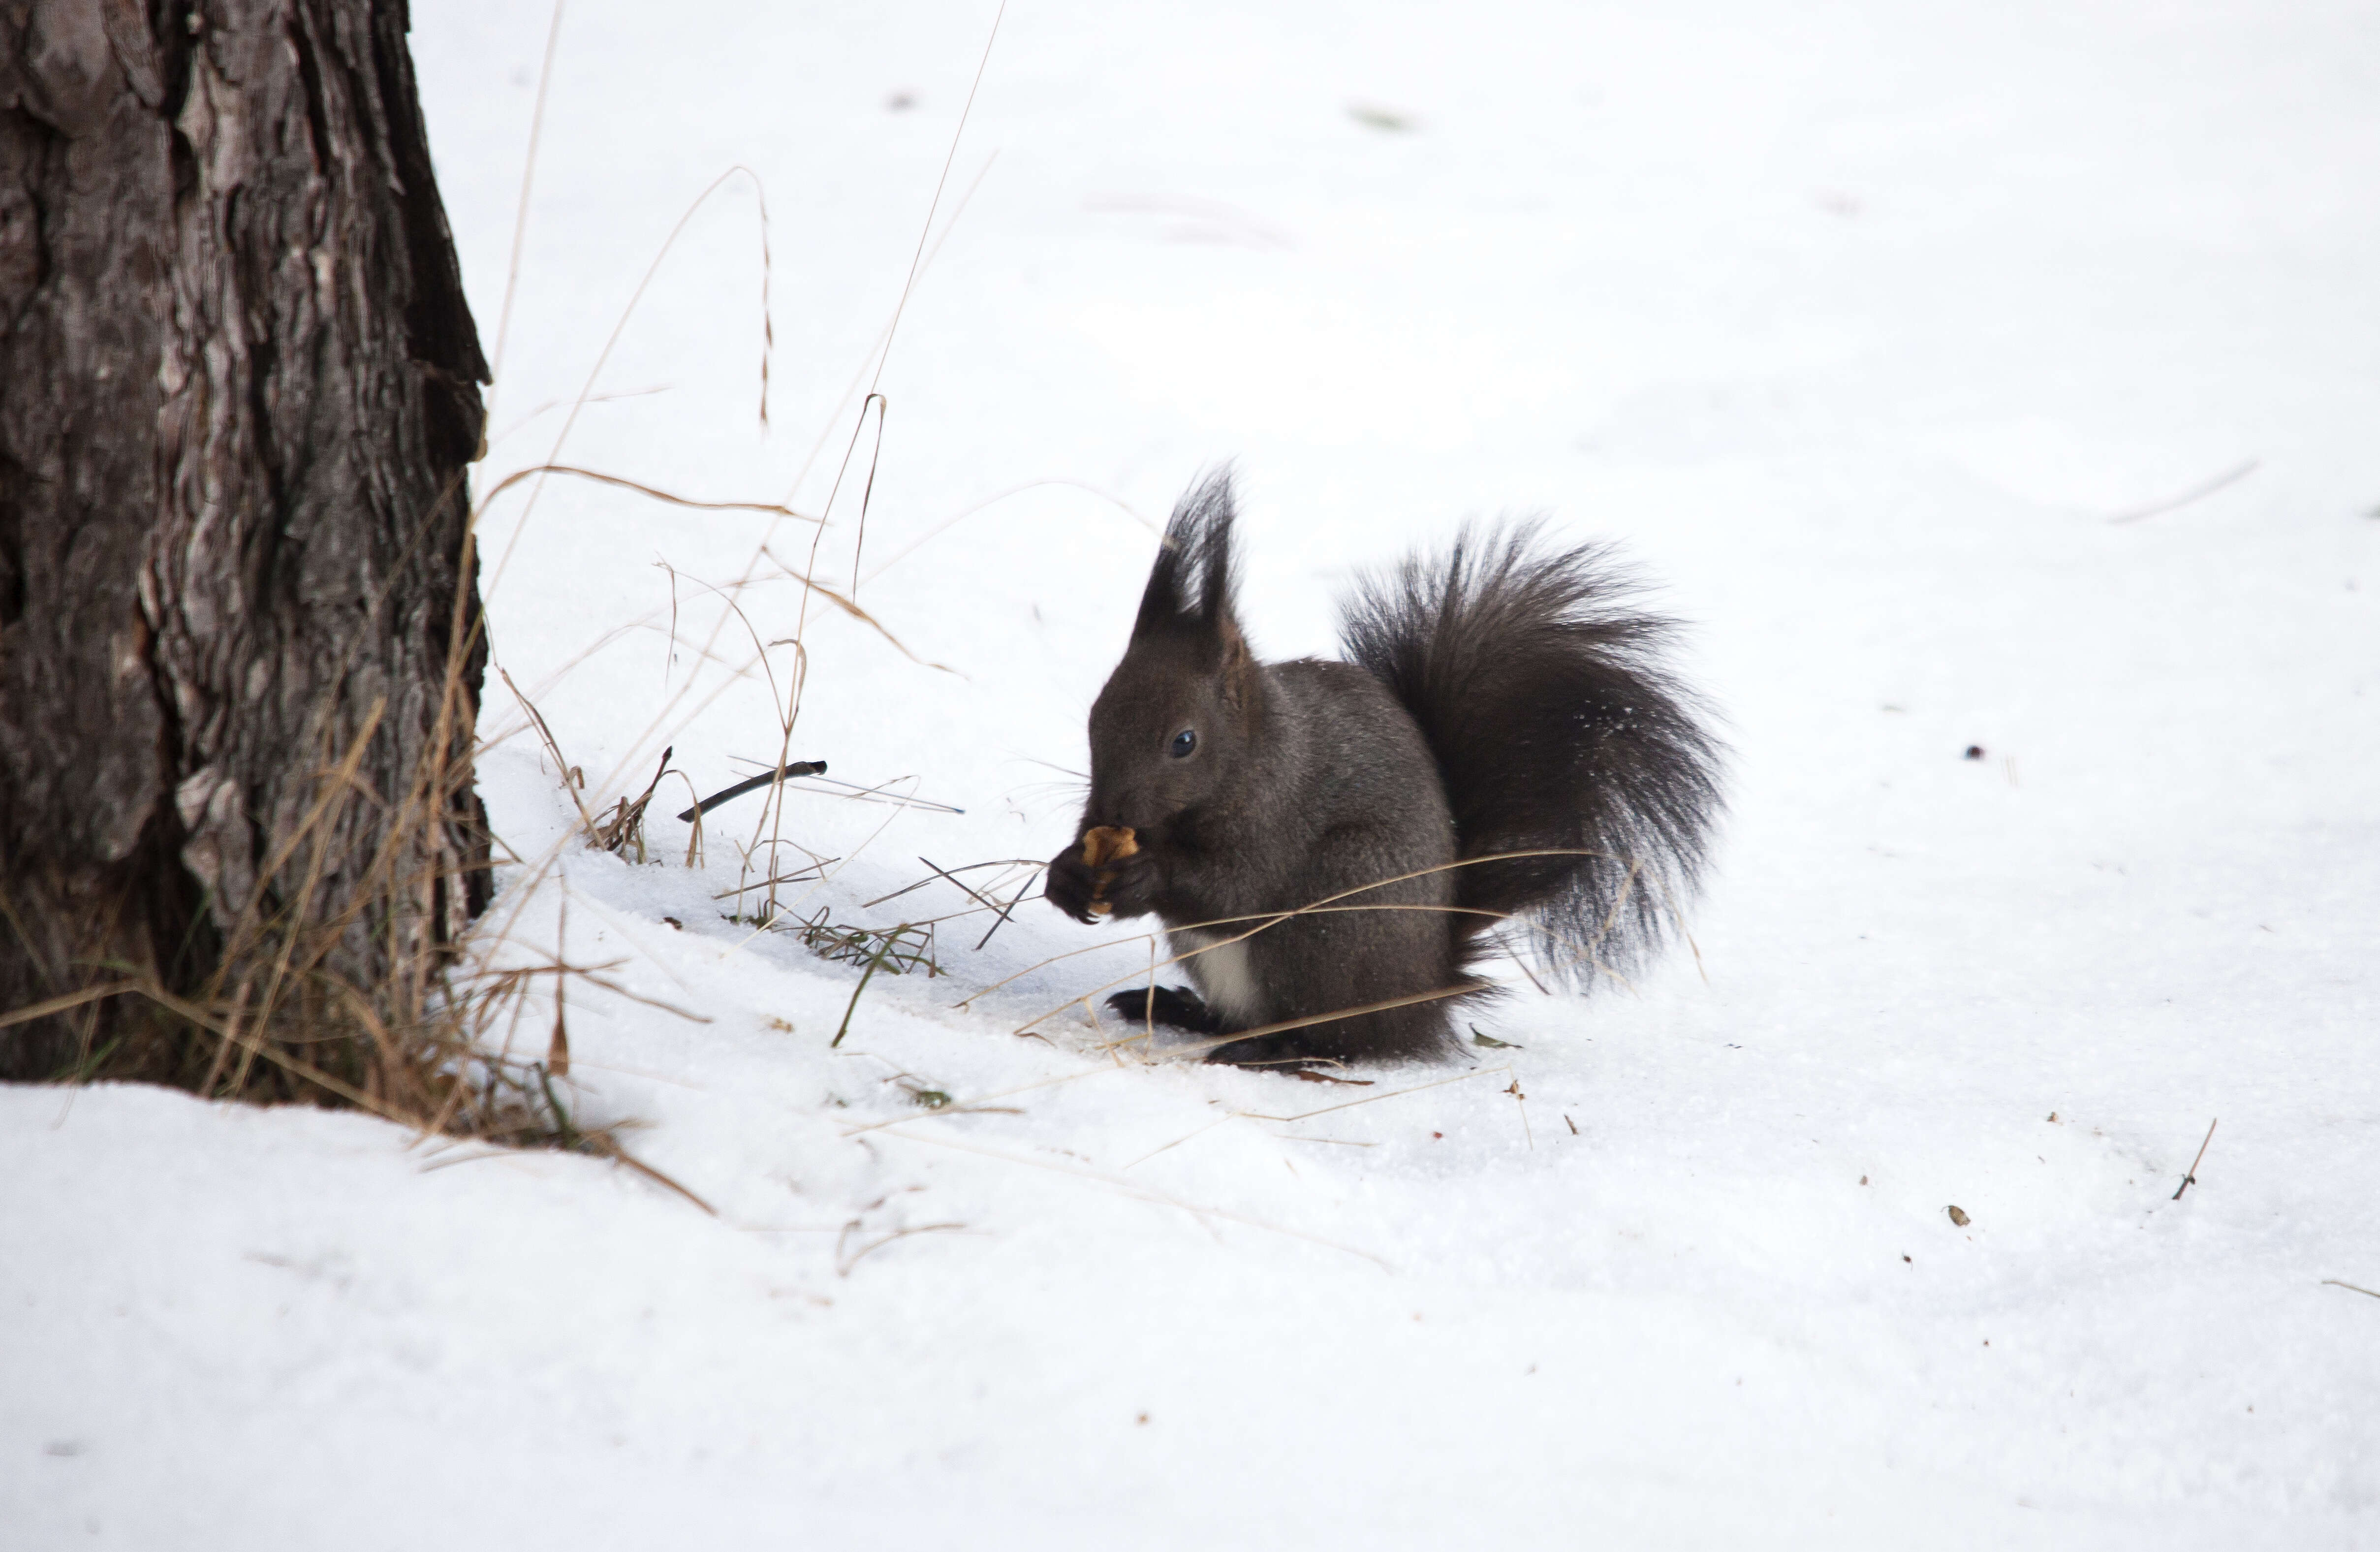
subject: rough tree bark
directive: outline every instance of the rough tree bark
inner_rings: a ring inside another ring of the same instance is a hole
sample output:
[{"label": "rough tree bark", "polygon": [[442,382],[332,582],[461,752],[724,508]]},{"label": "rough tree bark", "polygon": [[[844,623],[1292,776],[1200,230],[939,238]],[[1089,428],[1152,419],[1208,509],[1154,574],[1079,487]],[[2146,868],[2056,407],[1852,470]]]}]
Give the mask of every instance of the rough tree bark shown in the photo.
[{"label": "rough tree bark", "polygon": [[[483,656],[463,480],[480,437],[483,361],[431,166],[398,0],[0,0],[0,1016],[91,987],[144,978],[183,996],[262,995],[255,965],[365,990],[455,940],[485,897],[485,852],[468,764]],[[213,1033],[160,1014],[158,1000],[119,996],[0,1029],[0,1077],[40,1080],[79,1068],[196,1084]],[[318,1049],[308,1060],[370,1088],[370,1061]],[[309,926],[328,938],[293,952]]]}]

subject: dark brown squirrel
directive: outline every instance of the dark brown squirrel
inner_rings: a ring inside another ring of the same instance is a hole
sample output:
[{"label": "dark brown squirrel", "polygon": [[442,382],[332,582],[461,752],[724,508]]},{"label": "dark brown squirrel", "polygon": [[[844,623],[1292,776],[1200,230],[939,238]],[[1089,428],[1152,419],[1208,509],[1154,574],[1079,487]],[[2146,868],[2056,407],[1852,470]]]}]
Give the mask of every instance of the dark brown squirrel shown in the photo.
[{"label": "dark brown squirrel", "polygon": [[1572,986],[1649,954],[1697,882],[1718,814],[1721,748],[1660,658],[1676,627],[1628,603],[1637,586],[1601,546],[1549,547],[1538,521],[1464,529],[1443,557],[1412,556],[1341,600],[1343,661],[1257,661],[1236,614],[1233,493],[1228,469],[1196,484],[1173,511],[1125,651],[1090,711],[1091,787],[1074,843],[1050,862],[1045,897],[1078,921],[1157,915],[1193,988],[1132,989],[1107,1000],[1116,1012],[1217,1037],[1208,1059],[1245,1065],[1423,1058],[1453,1051],[1452,1009],[1489,989],[1475,967],[1488,956],[1520,948]]}]

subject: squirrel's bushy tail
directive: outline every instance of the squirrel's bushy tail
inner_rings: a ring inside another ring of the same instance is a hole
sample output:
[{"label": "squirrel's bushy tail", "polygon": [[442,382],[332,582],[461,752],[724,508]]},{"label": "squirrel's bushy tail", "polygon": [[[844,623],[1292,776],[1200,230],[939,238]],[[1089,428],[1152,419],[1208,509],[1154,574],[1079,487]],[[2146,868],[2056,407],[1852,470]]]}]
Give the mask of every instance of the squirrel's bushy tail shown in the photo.
[{"label": "squirrel's bushy tail", "polygon": [[[1578,986],[1590,983],[1597,966],[1621,968],[1658,946],[1695,884],[1722,802],[1717,785],[1722,748],[1700,722],[1694,699],[1660,662],[1676,627],[1630,602],[1639,587],[1601,545],[1550,549],[1535,521],[1489,528],[1467,527],[1443,557],[1411,556],[1395,571],[1365,578],[1342,606],[1342,637],[1349,657],[1386,684],[1417,721],[1440,767],[1463,859],[1544,849],[1588,853],[1472,864],[1455,870],[1459,907],[1529,917],[1555,939],[1535,956]],[[1524,932],[1499,933],[1491,918],[1456,917],[1463,959],[1483,958],[1501,937],[1522,949]]]}]

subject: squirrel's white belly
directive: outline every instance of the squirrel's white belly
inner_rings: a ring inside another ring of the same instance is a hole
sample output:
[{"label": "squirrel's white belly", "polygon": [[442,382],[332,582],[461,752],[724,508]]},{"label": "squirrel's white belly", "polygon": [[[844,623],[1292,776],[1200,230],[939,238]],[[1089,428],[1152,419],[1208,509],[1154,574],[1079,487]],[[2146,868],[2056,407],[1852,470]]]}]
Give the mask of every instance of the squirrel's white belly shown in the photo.
[{"label": "squirrel's white belly", "polygon": [[1175,953],[1189,955],[1181,962],[1208,1007],[1228,1021],[1245,1025],[1263,1022],[1263,1000],[1256,980],[1247,942],[1229,940],[1237,935],[1197,929],[1170,931],[1169,945]]}]

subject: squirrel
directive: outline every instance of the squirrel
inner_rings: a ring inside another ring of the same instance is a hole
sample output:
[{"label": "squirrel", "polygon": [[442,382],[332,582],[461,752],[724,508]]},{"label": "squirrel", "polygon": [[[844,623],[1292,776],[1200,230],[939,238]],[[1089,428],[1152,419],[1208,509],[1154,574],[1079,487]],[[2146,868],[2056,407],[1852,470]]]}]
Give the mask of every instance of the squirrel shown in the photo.
[{"label": "squirrel", "polygon": [[1227,468],[1196,483],[1174,509],[1143,594],[1126,649],[1090,711],[1091,782],[1075,843],[1049,863],[1044,897],[1079,922],[1156,915],[1193,987],[1135,988],[1106,1000],[1120,1015],[1209,1036],[1208,1060],[1246,1066],[1422,1059],[1453,1052],[1452,1008],[1493,989],[1474,968],[1528,932],[1535,957],[1564,983],[1582,987],[1655,951],[1699,879],[1718,814],[1722,750],[1692,696],[1662,663],[1676,624],[1629,603],[1639,586],[1602,545],[1549,546],[1541,519],[1463,529],[1447,552],[1364,577],[1340,605],[1343,661],[1258,661],[1237,616],[1232,477]]}]

